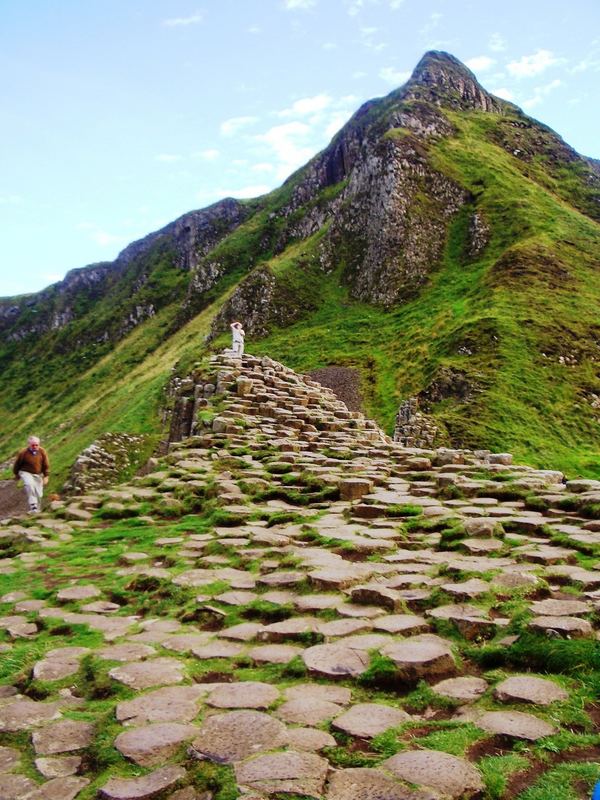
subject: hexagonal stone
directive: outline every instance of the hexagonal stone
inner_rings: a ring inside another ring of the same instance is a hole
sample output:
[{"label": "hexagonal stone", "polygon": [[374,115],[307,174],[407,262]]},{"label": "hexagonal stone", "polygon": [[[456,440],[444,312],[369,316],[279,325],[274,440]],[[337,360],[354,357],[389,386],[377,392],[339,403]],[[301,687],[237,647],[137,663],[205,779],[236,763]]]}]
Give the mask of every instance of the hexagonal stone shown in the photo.
[{"label": "hexagonal stone", "polygon": [[236,682],[220,684],[210,692],[206,701],[208,705],[219,708],[255,708],[259,709],[266,708],[273,704],[279,697],[278,689],[267,683],[248,681]]},{"label": "hexagonal stone", "polygon": [[312,699],[325,701],[341,705],[347,705],[351,700],[351,690],[345,687],[334,685],[326,685],[309,683],[307,684],[299,684],[289,687],[285,690],[285,696],[287,700],[304,699]]},{"label": "hexagonal stone", "polygon": [[57,594],[57,599],[63,601],[75,601],[87,599],[101,595],[101,590],[92,585],[76,585],[78,586],[67,587],[60,590]]},{"label": "hexagonal stone", "polygon": [[456,668],[455,662],[450,647],[435,638],[429,639],[418,637],[412,637],[400,642],[394,642],[382,648],[381,652],[392,660],[398,668],[403,679],[411,681],[422,678],[437,677],[454,672]]},{"label": "hexagonal stone", "polygon": [[290,728],[288,731],[288,747],[293,750],[297,750],[315,752],[327,747],[336,747],[336,741],[332,735],[324,731],[311,728]]},{"label": "hexagonal stone", "polygon": [[291,617],[291,618],[262,627],[257,636],[262,641],[277,642],[281,642],[287,639],[300,639],[307,634],[317,632],[321,624],[318,619],[310,617]]},{"label": "hexagonal stone", "polygon": [[134,689],[139,690],[157,686],[180,683],[184,678],[182,672],[184,665],[175,659],[167,658],[159,658],[146,662],[140,662],[128,663],[123,666],[111,669],[109,673],[110,677]]},{"label": "hexagonal stone", "polygon": [[399,753],[384,761],[380,766],[396,775],[402,779],[419,786],[426,787],[439,791],[444,797],[466,800],[480,796],[484,789],[484,785],[479,771],[466,760],[446,753],[432,750],[410,750]]},{"label": "hexagonal stone", "polygon": [[37,755],[50,755],[73,751],[85,748],[91,743],[94,735],[94,725],[86,722],[67,719],[46,726],[32,734],[32,742]]},{"label": "hexagonal stone", "polygon": [[19,699],[0,707],[0,732],[14,732],[38,726],[61,717],[60,703],[45,703],[24,699]]},{"label": "hexagonal stone", "polygon": [[416,789],[412,789],[404,782],[378,769],[366,768],[349,768],[335,771],[330,778],[326,800],[435,800],[440,796]]},{"label": "hexagonal stone", "polygon": [[369,663],[369,657],[366,652],[352,649],[336,643],[318,645],[305,649],[301,657],[309,671],[332,678],[357,677],[367,670]]},{"label": "hexagonal stone", "polygon": [[260,584],[270,586],[284,586],[297,584],[304,580],[306,577],[305,573],[296,571],[289,571],[285,572],[273,572],[260,576],[257,581]]},{"label": "hexagonal stone", "polygon": [[340,714],[343,710],[342,706],[329,701],[315,698],[306,697],[288,700],[275,711],[276,716],[285,722],[295,724],[314,726],[333,718]]},{"label": "hexagonal stone", "polygon": [[45,658],[35,664],[33,670],[34,677],[39,680],[50,681],[62,680],[64,678],[76,673],[79,668],[79,659],[84,655],[90,652],[89,648],[69,647],[53,649],[47,653]]},{"label": "hexagonal stone", "polygon": [[295,607],[300,611],[317,611],[327,609],[332,609],[337,608],[340,604],[340,598],[339,594],[309,594],[307,595],[301,595],[295,598],[294,603]]},{"label": "hexagonal stone", "polygon": [[175,787],[178,782],[186,776],[186,770],[180,767],[172,766],[166,766],[158,769],[146,775],[134,779],[112,778],[99,790],[98,797],[104,800],[152,800],[168,789]]},{"label": "hexagonal stone", "polygon": [[191,651],[193,655],[200,659],[225,658],[233,658],[242,654],[245,650],[245,646],[232,641],[216,640],[207,644],[194,646]]},{"label": "hexagonal stone", "polygon": [[393,727],[397,727],[412,719],[405,711],[388,705],[372,703],[364,703],[355,705],[334,720],[332,726],[353,736],[364,738],[371,738]]},{"label": "hexagonal stone", "polygon": [[287,664],[294,658],[303,652],[303,648],[295,645],[275,644],[258,646],[253,648],[247,653],[250,659],[257,663]]},{"label": "hexagonal stone", "polygon": [[246,622],[248,623],[241,623],[222,630],[217,634],[218,637],[240,641],[249,641],[255,638],[259,631],[263,630],[263,626],[259,623]]},{"label": "hexagonal stone", "polygon": [[466,703],[474,701],[484,694],[488,687],[487,682],[481,678],[467,676],[447,679],[440,682],[431,687],[434,692],[457,702]]},{"label": "hexagonal stone", "polygon": [[0,773],[9,772],[19,765],[21,755],[19,751],[13,748],[5,746],[0,746]]},{"label": "hexagonal stone", "polygon": [[563,600],[545,599],[545,600],[533,602],[530,607],[532,613],[541,616],[576,616],[580,614],[588,613],[591,609],[588,603],[575,600]]},{"label": "hexagonal stone", "polygon": [[156,654],[155,648],[144,644],[136,643],[123,643],[99,649],[96,653],[99,658],[106,660],[111,660],[123,662],[132,662],[146,659]]},{"label": "hexagonal stone", "polygon": [[38,784],[31,779],[23,775],[17,774],[0,774],[0,797],[4,800],[21,800],[37,788]]},{"label": "hexagonal stone", "polygon": [[545,706],[555,702],[568,699],[568,693],[555,683],[549,680],[525,675],[521,676],[512,676],[501,682],[495,687],[494,694],[497,699],[503,702],[525,702]]},{"label": "hexagonal stone", "polygon": [[283,746],[287,741],[287,733],[285,725],[273,717],[258,711],[241,710],[207,717],[199,730],[198,735],[191,744],[191,753],[198,758],[204,758],[219,763],[234,763],[258,752]]},{"label": "hexagonal stone", "polygon": [[557,731],[552,725],[530,714],[516,711],[509,711],[505,712],[489,712],[484,714],[476,720],[475,724],[487,732],[492,734],[530,741],[534,741],[553,734]]},{"label": "hexagonal stone", "polygon": [[188,653],[193,652],[195,647],[200,647],[210,642],[213,637],[207,633],[179,633],[162,640],[162,646],[170,650],[181,653]]},{"label": "hexagonal stone", "polygon": [[404,635],[421,633],[429,629],[429,623],[421,616],[409,614],[388,614],[375,619],[373,623],[373,628],[394,634],[401,633]]},{"label": "hexagonal stone", "polygon": [[545,633],[551,632],[568,637],[577,638],[594,638],[594,630],[591,624],[586,620],[581,619],[577,617],[563,616],[541,616],[533,618],[529,624],[530,629],[541,631]]},{"label": "hexagonal stone", "polygon": [[116,707],[115,713],[117,721],[127,724],[135,724],[139,725],[156,722],[190,722],[198,715],[198,705],[200,701],[206,694],[209,687],[202,685],[192,685],[194,686],[171,687],[161,688],[139,696],[131,700],[121,702]]},{"label": "hexagonal stone", "polygon": [[488,592],[491,588],[489,583],[477,578],[473,578],[461,583],[451,583],[443,584],[441,588],[448,593],[456,597],[472,599]]},{"label": "hexagonal stone", "polygon": [[50,779],[61,777],[65,777],[76,774],[80,768],[82,763],[82,758],[76,755],[75,756],[53,757],[42,757],[35,759],[35,765],[38,770],[45,778]]},{"label": "hexagonal stone", "polygon": [[533,574],[525,572],[503,572],[495,576],[492,581],[492,588],[499,587],[508,590],[526,588],[534,588],[539,582],[538,577]]},{"label": "hexagonal stone", "polygon": [[242,791],[254,790],[268,794],[284,793],[289,794],[297,794],[320,800],[329,768],[328,761],[312,753],[304,752],[285,751],[277,753],[271,753],[250,758],[234,766],[237,784]]},{"label": "hexagonal stone", "polygon": [[198,730],[195,726],[173,723],[159,723],[128,730],[118,735],[114,742],[115,748],[127,758],[142,766],[147,767],[155,766],[165,761],[177,751],[181,744],[193,738]]}]

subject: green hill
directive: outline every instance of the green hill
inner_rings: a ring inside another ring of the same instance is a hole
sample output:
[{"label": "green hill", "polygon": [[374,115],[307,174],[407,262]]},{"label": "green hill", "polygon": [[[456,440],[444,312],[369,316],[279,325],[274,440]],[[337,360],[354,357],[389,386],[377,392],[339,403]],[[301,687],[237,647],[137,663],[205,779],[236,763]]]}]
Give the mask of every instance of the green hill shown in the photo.
[{"label": "green hill", "polygon": [[331,365],[353,366],[360,371],[365,410],[391,432],[398,402],[414,395],[439,426],[441,444],[509,450],[531,465],[561,468],[571,475],[600,476],[600,279],[600,174],[597,163],[579,156],[552,131],[510,104],[488,94],[465,67],[446,53],[427,53],[406,85],[384,98],[366,103],[323,151],[272,194],[247,202],[228,200],[186,216],[125,250],[114,264],[102,264],[76,271],[40,294],[0,301],[0,401],[3,423],[0,433],[0,460],[9,458],[28,431],[38,432],[54,455],[57,486],[78,452],[106,430],[149,434],[148,451],[161,435],[160,411],[174,367],[182,375],[209,349],[224,346],[229,319],[243,318],[250,352],[269,355],[300,371]]}]

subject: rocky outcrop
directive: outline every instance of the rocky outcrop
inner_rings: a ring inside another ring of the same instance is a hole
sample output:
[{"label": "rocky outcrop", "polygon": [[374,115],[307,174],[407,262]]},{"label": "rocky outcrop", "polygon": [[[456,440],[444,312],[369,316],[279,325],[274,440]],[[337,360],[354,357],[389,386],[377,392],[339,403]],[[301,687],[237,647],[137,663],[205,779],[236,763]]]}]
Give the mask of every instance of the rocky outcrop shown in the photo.
[{"label": "rocky outcrop", "polygon": [[129,473],[140,464],[147,441],[147,437],[140,435],[132,435],[124,433],[105,433],[83,451],[77,458],[72,466],[70,475],[64,486],[64,491],[70,494],[85,494],[90,491],[109,486],[119,481],[124,475]]},{"label": "rocky outcrop", "polygon": [[400,405],[396,416],[393,437],[393,441],[398,442],[407,447],[430,448],[436,444],[439,432],[439,428],[433,419],[419,411],[419,399],[413,396],[403,401]]}]

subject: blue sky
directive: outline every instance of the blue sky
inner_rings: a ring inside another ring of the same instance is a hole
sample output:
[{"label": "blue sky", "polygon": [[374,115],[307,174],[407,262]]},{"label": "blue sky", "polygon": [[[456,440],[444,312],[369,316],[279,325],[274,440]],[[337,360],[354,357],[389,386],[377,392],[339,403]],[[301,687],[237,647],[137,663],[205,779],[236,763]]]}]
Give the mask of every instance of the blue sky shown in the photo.
[{"label": "blue sky", "polygon": [[272,189],[319,150],[364,100],[386,94],[404,82],[426,49],[446,49],[469,65],[486,88],[519,104],[529,113],[554,128],[580,152],[600,159],[600,2],[594,0],[401,0],[33,0],[0,0],[0,237],[0,296],[35,291],[63,277],[67,270],[98,261],[112,260],[125,245],[190,210],[208,205],[223,196],[252,197]]}]

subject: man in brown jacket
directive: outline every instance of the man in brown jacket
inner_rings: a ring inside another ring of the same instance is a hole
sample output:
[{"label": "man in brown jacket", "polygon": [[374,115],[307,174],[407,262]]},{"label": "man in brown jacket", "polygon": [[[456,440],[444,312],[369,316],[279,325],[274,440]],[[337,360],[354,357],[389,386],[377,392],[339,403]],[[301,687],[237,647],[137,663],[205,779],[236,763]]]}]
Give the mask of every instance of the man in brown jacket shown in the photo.
[{"label": "man in brown jacket", "polygon": [[43,494],[43,487],[48,483],[49,471],[49,461],[46,451],[41,447],[39,438],[31,435],[28,440],[28,447],[19,452],[13,466],[15,480],[22,479],[27,497],[29,513],[38,513],[41,509],[41,502]]}]

